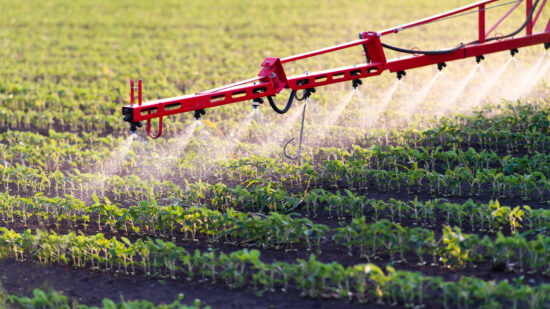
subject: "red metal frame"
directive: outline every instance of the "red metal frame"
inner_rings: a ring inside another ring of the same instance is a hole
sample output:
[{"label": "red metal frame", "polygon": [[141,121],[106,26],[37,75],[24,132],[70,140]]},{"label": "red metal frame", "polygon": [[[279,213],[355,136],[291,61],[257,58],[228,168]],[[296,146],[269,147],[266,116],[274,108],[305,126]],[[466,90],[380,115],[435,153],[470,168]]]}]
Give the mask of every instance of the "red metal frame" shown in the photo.
[{"label": "red metal frame", "polygon": [[[281,59],[272,57],[265,59],[257,77],[200,93],[146,102],[142,102],[142,81],[138,79],[138,86],[134,88],[134,81],[129,82],[131,86],[130,105],[123,106],[122,113],[133,122],[147,121],[147,132],[153,139],[162,135],[162,121],[165,116],[204,109],[222,105],[245,101],[271,96],[275,96],[285,88],[295,91],[379,75],[384,71],[399,72],[415,68],[472,57],[539,44],[550,43],[550,19],[543,32],[533,34],[533,29],[547,1],[543,0],[533,18],[532,14],[533,0],[520,0],[486,32],[486,11],[491,4],[502,0],[485,0],[441,14],[378,32],[363,32],[358,40]],[[437,55],[419,54],[403,58],[387,60],[382,46],[381,37],[408,29],[455,16],[473,10],[478,10],[478,41],[474,44],[468,44],[452,52]],[[283,65],[284,64],[360,45],[368,53],[369,62],[364,64],[287,77]],[[488,36],[524,1],[528,20],[524,36],[487,41]],[[155,118],[159,118],[159,129],[156,135],[151,134],[151,120]],[[134,89],[138,89],[138,105],[134,104]]]}]

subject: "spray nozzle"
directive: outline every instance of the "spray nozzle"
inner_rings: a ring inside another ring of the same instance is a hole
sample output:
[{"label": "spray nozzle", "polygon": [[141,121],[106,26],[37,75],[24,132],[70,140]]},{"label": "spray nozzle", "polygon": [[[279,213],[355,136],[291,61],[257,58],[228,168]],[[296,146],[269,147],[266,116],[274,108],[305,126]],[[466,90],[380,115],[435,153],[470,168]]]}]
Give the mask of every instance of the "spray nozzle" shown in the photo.
[{"label": "spray nozzle", "polygon": [[200,110],[195,110],[194,112],[194,116],[196,120],[199,120],[201,116],[201,115],[205,115],[205,113],[206,113],[204,109],[198,109]]},{"label": "spray nozzle", "polygon": [[485,59],[484,55],[480,55],[476,56],[476,61],[479,65],[482,60],[486,60]]},{"label": "spray nozzle", "polygon": [[130,125],[130,129],[134,134],[137,129],[138,128],[142,127],[142,123],[138,121],[139,122],[135,122],[133,119],[133,115],[132,110],[128,108],[124,108],[123,110],[123,114],[125,115],[123,119],[124,121],[129,123]]},{"label": "spray nozzle", "polygon": [[359,85],[362,85],[362,81],[359,79],[355,79],[352,81],[352,85],[354,89],[355,91]]},{"label": "spray nozzle", "polygon": [[440,72],[444,69],[443,68],[447,67],[446,63],[444,62],[440,63],[439,64],[438,62],[437,67]]},{"label": "spray nozzle", "polygon": [[131,122],[130,125],[130,129],[134,134],[137,129],[138,128],[142,127],[142,123],[140,122]]},{"label": "spray nozzle", "polygon": [[520,51],[516,48],[512,49],[510,51],[511,56],[513,57]]},{"label": "spray nozzle", "polygon": [[398,73],[397,71],[397,76],[398,80],[401,80],[405,75],[406,77],[406,72],[404,71],[399,71]]},{"label": "spray nozzle", "polygon": [[301,97],[297,95],[294,95],[294,96],[298,101],[302,101],[309,98],[311,95],[312,94],[316,92],[316,89],[314,88],[308,88],[303,90],[303,93]]},{"label": "spray nozzle", "polygon": [[550,42],[544,44],[544,48],[548,51],[550,48]]},{"label": "spray nozzle", "polygon": [[253,98],[253,102],[252,105],[254,109],[258,109],[257,108],[259,105],[264,103],[264,102],[263,98],[255,98],[254,100]]}]

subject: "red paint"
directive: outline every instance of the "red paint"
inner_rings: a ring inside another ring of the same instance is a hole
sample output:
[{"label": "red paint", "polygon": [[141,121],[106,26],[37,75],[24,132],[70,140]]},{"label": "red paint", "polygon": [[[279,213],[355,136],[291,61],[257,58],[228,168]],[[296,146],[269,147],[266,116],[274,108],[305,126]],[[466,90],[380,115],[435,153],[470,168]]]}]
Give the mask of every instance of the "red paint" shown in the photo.
[{"label": "red paint", "polygon": [[485,43],[485,18],[486,14],[485,9],[486,9],[485,5],[480,5],[478,9],[479,9],[478,18],[479,16],[478,27],[478,39],[480,43]]},{"label": "red paint", "polygon": [[130,81],[130,86],[131,90],[130,95],[130,101],[132,107],[135,101],[134,94],[134,81],[132,78]]},{"label": "red paint", "polygon": [[526,16],[528,19],[529,20],[526,27],[526,35],[531,35],[533,30],[533,18],[528,15],[530,15],[533,4],[533,0],[526,0]]},{"label": "red paint", "polygon": [[[147,121],[147,133],[153,138],[161,137],[163,117],[167,116],[270,96],[275,96],[285,88],[293,90],[298,90],[316,87],[380,75],[383,71],[398,72],[445,62],[484,55],[533,45],[542,44],[550,42],[550,20],[544,32],[532,35],[532,20],[527,27],[528,35],[486,42],[486,37],[518,6],[516,5],[497,22],[489,31],[485,33],[485,12],[486,5],[502,0],[485,0],[445,13],[433,16],[422,20],[385,30],[381,32],[361,32],[361,39],[334,46],[281,59],[272,57],[266,58],[262,63],[262,68],[257,77],[204,92],[142,103],[142,81],[138,80],[138,106],[133,105],[134,101],[134,83],[131,79],[131,104],[123,107],[123,113],[132,114],[134,122]],[[397,59],[387,60],[381,41],[381,37],[399,32],[405,29],[425,24],[463,13],[474,9],[479,11],[479,19],[478,32],[479,43],[467,45],[452,53],[433,55],[426,55],[420,54]],[[340,50],[360,46],[367,51],[371,63],[326,70],[287,77],[283,64]],[[156,135],[151,134],[151,120],[155,118],[159,118],[159,129]],[[525,0],[528,14],[532,7],[532,0]],[[543,1],[540,10],[547,2]]]}]

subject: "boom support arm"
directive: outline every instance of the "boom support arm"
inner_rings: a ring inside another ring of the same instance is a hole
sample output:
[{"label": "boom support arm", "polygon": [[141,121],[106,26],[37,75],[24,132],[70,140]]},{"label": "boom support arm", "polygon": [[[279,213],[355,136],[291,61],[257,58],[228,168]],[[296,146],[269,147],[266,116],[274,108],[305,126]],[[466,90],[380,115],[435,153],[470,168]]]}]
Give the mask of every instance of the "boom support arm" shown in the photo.
[{"label": "boom support arm", "polygon": [[[519,0],[489,31],[485,31],[485,18],[487,6],[501,0],[485,0],[445,13],[411,23],[377,32],[361,32],[358,40],[302,54],[280,59],[272,57],[267,58],[261,63],[262,68],[257,77],[219,88],[194,94],[153,101],[142,102],[142,88],[141,79],[138,83],[138,103],[134,103],[134,85],[131,81],[131,103],[122,108],[124,120],[130,123],[132,132],[141,125],[141,121],[147,121],[147,129],[149,136],[156,138],[162,134],[162,120],[165,116],[194,111],[197,118],[208,108],[249,100],[259,101],[266,96],[273,104],[273,98],[285,88],[292,90],[288,105],[292,103],[293,97],[298,90],[309,90],[316,87],[353,80],[356,87],[358,79],[379,75],[384,71],[397,72],[399,78],[407,70],[436,64],[440,67],[446,62],[473,57],[480,57],[487,54],[539,44],[544,44],[546,49],[550,48],[550,19],[543,32],[533,34],[533,29],[546,3],[546,0],[537,0],[533,5],[533,0]],[[467,44],[462,44],[452,50],[429,52],[418,50],[408,50],[392,47],[381,42],[381,37],[469,12],[475,13],[476,9],[479,17],[478,40]],[[287,77],[284,68],[284,64],[360,45],[366,54],[367,61],[363,64],[345,67]],[[525,35],[517,37],[513,35],[489,38],[490,34],[521,2],[525,2],[527,20],[520,30],[525,29]],[[411,53],[409,57],[387,60],[384,51],[384,47]],[[159,118],[159,132],[155,135],[151,135],[151,120],[155,118]]]}]

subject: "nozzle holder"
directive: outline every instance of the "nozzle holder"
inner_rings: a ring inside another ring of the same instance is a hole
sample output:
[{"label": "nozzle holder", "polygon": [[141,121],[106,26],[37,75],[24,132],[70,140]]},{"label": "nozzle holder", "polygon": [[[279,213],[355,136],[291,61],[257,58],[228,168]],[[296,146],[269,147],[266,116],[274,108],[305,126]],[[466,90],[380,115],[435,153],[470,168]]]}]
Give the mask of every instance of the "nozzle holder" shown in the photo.
[{"label": "nozzle holder", "polygon": [[133,120],[133,116],[132,109],[128,108],[124,108],[123,110],[123,114],[125,115],[123,119],[125,122],[129,122],[130,126],[130,130],[133,134],[138,129],[136,128],[140,128],[144,125],[140,122],[134,122]]},{"label": "nozzle holder", "polygon": [[476,61],[479,65],[483,59],[484,61],[485,59],[484,55],[479,55],[477,56],[476,57]]},{"label": "nozzle holder", "polygon": [[301,101],[302,101],[309,98],[312,94],[316,92],[316,89],[314,88],[306,88],[308,89],[303,89],[303,94],[300,98],[298,95],[295,95],[296,100]]},{"label": "nozzle holder", "polygon": [[447,64],[444,62],[440,63],[437,64],[437,68],[440,72],[441,70],[442,72],[443,68],[447,67]]},{"label": "nozzle holder", "polygon": [[405,76],[406,76],[406,72],[404,71],[400,71],[396,73],[397,75],[397,79],[400,80]]},{"label": "nozzle holder", "polygon": [[205,115],[206,111],[203,109],[198,109],[200,110],[195,110],[194,112],[194,116],[196,120],[199,120],[201,116],[201,115]]},{"label": "nozzle holder", "polygon": [[252,105],[254,109],[258,109],[257,108],[259,105],[264,103],[264,102],[263,98],[257,98],[253,99]]},{"label": "nozzle holder", "polygon": [[544,45],[545,50],[549,50],[550,48],[550,42],[546,43]]},{"label": "nozzle holder", "polygon": [[512,49],[511,48],[510,53],[513,58],[518,52],[519,54],[519,50],[516,48]]}]

